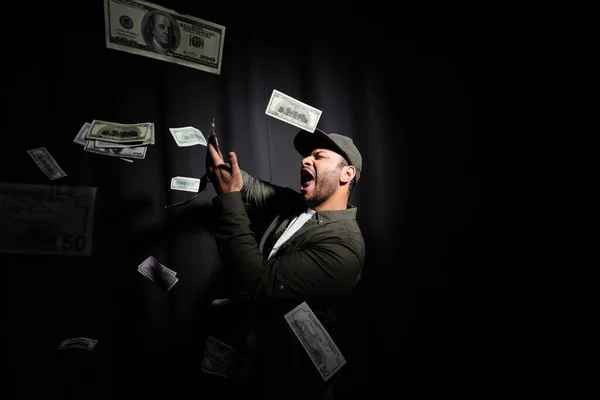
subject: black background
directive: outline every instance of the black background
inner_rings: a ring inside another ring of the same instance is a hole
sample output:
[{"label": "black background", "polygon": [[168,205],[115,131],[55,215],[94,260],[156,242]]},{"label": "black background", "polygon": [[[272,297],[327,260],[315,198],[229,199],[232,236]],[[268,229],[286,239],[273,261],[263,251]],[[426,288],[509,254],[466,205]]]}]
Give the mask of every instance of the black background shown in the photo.
[{"label": "black background", "polygon": [[[66,398],[101,398],[136,395],[177,398],[190,390],[202,393],[200,362],[204,343],[197,342],[212,294],[210,290],[220,266],[210,228],[212,188],[184,209],[166,212],[163,205],[189,198],[189,194],[169,190],[171,176],[202,176],[205,147],[177,148],[167,128],[192,125],[206,134],[214,116],[222,148],[237,151],[241,167],[256,176],[281,185],[297,187],[300,157],[291,144],[297,129],[263,114],[273,88],[324,111],[318,127],[351,136],[363,154],[364,169],[351,201],[359,207],[358,219],[366,239],[368,255],[364,280],[343,319],[348,332],[341,346],[349,360],[336,389],[336,398],[382,390],[385,383],[414,388],[442,388],[456,373],[446,356],[460,335],[455,324],[450,274],[475,264],[478,256],[479,166],[475,110],[481,78],[481,38],[455,18],[418,19],[384,10],[342,16],[336,12],[323,13],[309,6],[270,15],[273,9],[246,11],[211,8],[197,2],[165,1],[160,5],[226,26],[222,72],[218,75],[105,48],[103,3],[90,1],[42,5],[21,10],[4,57],[5,71],[6,127],[0,181],[51,184],[25,151],[44,145],[68,175],[52,184],[98,187],[92,257],[0,256],[5,282],[5,330],[10,377],[21,396],[45,394]],[[156,128],[156,144],[149,149],[146,158],[130,164],[121,160],[85,152],[71,141],[83,123],[95,119],[127,123],[153,121]],[[180,280],[169,293],[164,293],[135,270],[150,253],[177,273]],[[62,339],[83,336],[99,340],[92,353],[55,351]]]}]

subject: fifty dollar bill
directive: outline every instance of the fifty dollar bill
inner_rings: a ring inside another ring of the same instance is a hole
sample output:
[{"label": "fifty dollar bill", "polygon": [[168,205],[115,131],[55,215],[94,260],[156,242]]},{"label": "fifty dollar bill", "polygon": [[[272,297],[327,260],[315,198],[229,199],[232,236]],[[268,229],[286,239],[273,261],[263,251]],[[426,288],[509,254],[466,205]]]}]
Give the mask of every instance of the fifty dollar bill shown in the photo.
[{"label": "fifty dollar bill", "polygon": [[265,113],[270,116],[310,132],[314,132],[322,113],[322,111],[299,101],[274,89],[266,109]]},{"label": "fifty dollar bill", "polygon": [[104,0],[106,47],[193,68],[220,75],[221,68],[225,31],[225,26],[187,15],[182,15],[174,11],[149,2],[137,0]]},{"label": "fifty dollar bill", "polygon": [[313,363],[325,381],[331,378],[346,362],[344,357],[326,330],[305,301],[285,315],[285,319],[300,342],[311,359]]},{"label": "fifty dollar bill", "polygon": [[0,183],[0,253],[26,254],[73,255],[87,256],[91,255],[96,192],[96,187],[72,186],[59,186],[7,183]]}]

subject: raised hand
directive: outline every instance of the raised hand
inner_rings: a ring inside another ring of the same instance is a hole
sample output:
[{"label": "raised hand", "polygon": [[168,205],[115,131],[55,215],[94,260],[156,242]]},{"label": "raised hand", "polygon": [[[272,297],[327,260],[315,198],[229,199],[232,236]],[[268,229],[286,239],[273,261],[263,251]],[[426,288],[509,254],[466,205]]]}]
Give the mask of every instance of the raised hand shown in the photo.
[{"label": "raised hand", "polygon": [[236,191],[241,191],[243,184],[243,179],[235,152],[228,152],[230,166],[226,165],[223,156],[218,148],[218,142],[215,135],[214,145],[212,140],[209,140],[208,146],[207,162],[210,175],[215,191],[219,194],[224,194]]}]

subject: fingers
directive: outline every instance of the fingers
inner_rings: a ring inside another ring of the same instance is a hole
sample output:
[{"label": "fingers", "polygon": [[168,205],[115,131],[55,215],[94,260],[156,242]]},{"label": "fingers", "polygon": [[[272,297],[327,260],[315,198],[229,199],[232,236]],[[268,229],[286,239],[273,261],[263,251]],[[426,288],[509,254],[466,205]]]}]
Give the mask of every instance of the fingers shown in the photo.
[{"label": "fingers", "polygon": [[208,150],[209,154],[213,161],[213,165],[216,166],[220,165],[224,163],[222,156],[217,151],[213,145],[211,144],[213,143],[208,143]]},{"label": "fingers", "polygon": [[229,152],[229,159],[231,166],[233,172],[238,171],[239,171],[239,166],[237,157],[236,153],[232,151],[233,152]]}]

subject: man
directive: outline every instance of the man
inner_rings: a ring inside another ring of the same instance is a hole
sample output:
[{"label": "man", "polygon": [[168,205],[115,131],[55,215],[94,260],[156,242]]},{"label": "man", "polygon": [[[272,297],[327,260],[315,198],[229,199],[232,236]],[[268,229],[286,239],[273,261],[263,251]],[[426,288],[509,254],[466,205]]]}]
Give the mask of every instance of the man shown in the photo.
[{"label": "man", "polygon": [[174,24],[169,15],[157,12],[156,12],[150,15],[149,15],[142,29],[144,38],[147,44],[155,51],[161,54],[166,54],[176,47],[176,37],[174,33]]},{"label": "man", "polygon": [[[362,168],[362,158],[351,138],[334,133],[328,134],[318,129],[313,133],[302,130],[294,138],[294,147],[304,157],[301,162],[299,191],[274,185],[255,178],[240,169],[236,154],[229,151],[229,165],[216,146],[209,142],[208,149],[209,173],[217,195],[212,201],[218,213],[218,222],[215,235],[218,249],[224,268],[231,284],[230,290],[234,298],[250,302],[253,316],[252,337],[256,337],[256,343],[249,346],[256,348],[255,376],[263,380],[260,386],[289,384],[296,386],[291,394],[272,393],[275,398],[313,398],[326,388],[323,380],[294,335],[288,328],[283,315],[305,300],[335,341],[336,310],[352,292],[360,278],[365,256],[365,242],[356,220],[357,208],[348,202],[352,187],[358,181]],[[257,242],[247,210],[261,220],[270,222]],[[263,391],[261,398],[269,394]]]}]

